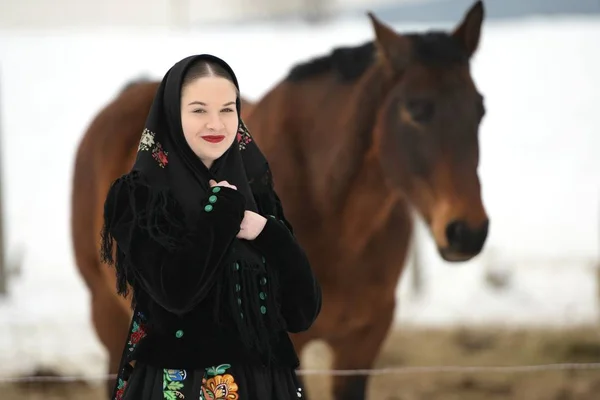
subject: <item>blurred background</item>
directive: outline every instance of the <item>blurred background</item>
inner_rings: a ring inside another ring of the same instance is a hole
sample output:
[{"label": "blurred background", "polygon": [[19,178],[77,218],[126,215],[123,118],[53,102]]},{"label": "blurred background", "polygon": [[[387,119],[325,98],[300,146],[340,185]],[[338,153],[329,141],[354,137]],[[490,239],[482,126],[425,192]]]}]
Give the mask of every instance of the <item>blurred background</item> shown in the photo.
[{"label": "blurred background", "polygon": [[[396,323],[374,368],[462,366],[516,366],[576,363],[572,368],[506,372],[484,370],[441,374],[434,369],[416,374],[379,374],[370,378],[369,399],[600,399],[600,368],[584,364],[600,362],[600,111],[600,0],[487,0],[481,43],[472,64],[473,77],[486,99],[487,113],[480,130],[482,195],[491,219],[490,234],[483,253],[468,263],[450,265],[441,260],[423,223],[417,224],[415,245],[398,288]],[[75,150],[91,119],[134,77],[160,78],[173,63],[192,53],[214,53],[228,61],[237,74],[243,95],[255,102],[284,77],[294,64],[329,52],[333,47],[359,44],[374,37],[365,12],[370,11],[400,32],[453,28],[474,2],[467,0],[176,0],[0,0],[0,143],[1,149],[0,246],[0,399],[102,399],[106,357],[90,323],[89,295],[74,263],[70,233],[70,196]],[[304,369],[329,369],[326,347],[317,341],[303,356]],[[308,390],[316,400],[329,400],[329,376],[325,373],[309,377]]]}]

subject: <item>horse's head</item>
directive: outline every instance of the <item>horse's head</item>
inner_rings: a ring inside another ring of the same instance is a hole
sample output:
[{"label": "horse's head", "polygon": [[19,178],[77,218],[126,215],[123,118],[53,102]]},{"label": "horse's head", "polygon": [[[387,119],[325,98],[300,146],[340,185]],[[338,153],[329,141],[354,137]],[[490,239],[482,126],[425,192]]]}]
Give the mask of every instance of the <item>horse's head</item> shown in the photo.
[{"label": "horse's head", "polygon": [[378,54],[388,77],[387,93],[378,117],[375,134],[379,156],[389,184],[395,189],[403,192],[428,223],[441,255],[446,261],[465,261],[477,255],[481,250],[487,237],[489,221],[482,203],[480,183],[477,171],[479,160],[478,130],[484,114],[483,96],[479,93],[470,73],[469,61],[478,46],[484,12],[482,2],[478,1],[469,11],[455,30],[450,33],[434,33],[403,35],[396,33],[369,14],[375,31]]}]

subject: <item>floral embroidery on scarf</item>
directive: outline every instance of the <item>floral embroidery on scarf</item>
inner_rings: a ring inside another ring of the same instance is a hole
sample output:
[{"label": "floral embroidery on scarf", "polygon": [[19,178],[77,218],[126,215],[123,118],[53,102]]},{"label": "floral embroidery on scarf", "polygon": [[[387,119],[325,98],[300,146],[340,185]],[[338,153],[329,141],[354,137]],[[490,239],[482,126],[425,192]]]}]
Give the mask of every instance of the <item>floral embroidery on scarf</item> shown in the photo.
[{"label": "floral embroidery on scarf", "polygon": [[239,400],[238,390],[238,386],[233,376],[224,372],[232,366],[228,364],[221,364],[220,366],[207,368],[202,381],[202,387],[200,396],[200,400]]},{"label": "floral embroidery on scarf", "polygon": [[155,133],[147,129],[144,129],[142,133],[141,139],[138,147],[138,151],[146,151],[150,150],[154,145],[155,143],[154,136],[155,138]]},{"label": "floral embroidery on scarf", "polygon": [[152,151],[152,156],[157,162],[160,167],[163,168],[168,164],[168,153],[162,147],[161,143],[155,141],[155,133],[145,128],[142,133],[141,139],[138,147],[138,151]]},{"label": "floral embroidery on scarf", "polygon": [[169,400],[185,399],[185,397],[181,390],[185,387],[183,382],[187,375],[186,370],[167,369],[163,369],[163,391],[164,399]]},{"label": "floral embroidery on scarf", "polygon": [[157,145],[153,148],[152,153],[153,158],[157,161],[160,167],[163,168],[168,164],[168,160],[167,158],[168,152],[164,151],[161,144],[157,142]]},{"label": "floral embroidery on scarf", "polygon": [[249,133],[247,129],[243,123],[241,123],[239,129],[237,133],[237,140],[239,145],[239,149],[241,150],[245,150],[247,143],[248,145],[251,141],[252,143],[252,138]]}]

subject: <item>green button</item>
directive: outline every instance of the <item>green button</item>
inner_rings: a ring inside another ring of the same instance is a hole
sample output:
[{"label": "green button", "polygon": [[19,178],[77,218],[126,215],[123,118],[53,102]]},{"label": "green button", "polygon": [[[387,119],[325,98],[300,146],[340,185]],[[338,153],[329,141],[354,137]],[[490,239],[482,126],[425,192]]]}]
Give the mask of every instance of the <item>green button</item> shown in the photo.
[{"label": "green button", "polygon": [[212,191],[213,193],[217,193],[220,192],[221,188],[218,186],[214,186],[216,187],[213,187]]},{"label": "green button", "polygon": [[239,270],[240,267],[238,263],[236,262],[234,266],[234,267],[236,271]]},{"label": "green button", "polygon": [[205,206],[204,209],[207,212],[209,212],[213,210],[213,206],[209,204]]},{"label": "green button", "polygon": [[177,338],[181,338],[183,336],[184,332],[182,330],[178,330],[175,334],[175,335]]},{"label": "green button", "polygon": [[260,283],[261,285],[265,285],[267,282],[267,281],[266,277],[262,277],[264,278],[261,278]]},{"label": "green button", "polygon": [[242,301],[239,297],[237,300],[239,306],[240,304],[241,306]]},{"label": "green button", "polygon": [[264,256],[263,255],[262,260],[263,264],[267,263],[266,262],[266,260]]},{"label": "green button", "polygon": [[241,288],[240,284],[236,284],[235,287],[235,288],[238,293],[241,289]]},{"label": "green button", "polygon": [[209,202],[214,204],[217,200],[217,196],[213,195],[211,195],[208,200],[209,200]]},{"label": "green button", "polygon": [[244,314],[242,313],[240,313],[241,320],[242,319],[244,318]]},{"label": "green button", "polygon": [[259,295],[260,299],[265,300],[267,296],[266,293],[262,292],[260,292]]},{"label": "green button", "polygon": [[267,310],[265,306],[261,306],[260,308],[260,312],[263,314],[266,314]]}]

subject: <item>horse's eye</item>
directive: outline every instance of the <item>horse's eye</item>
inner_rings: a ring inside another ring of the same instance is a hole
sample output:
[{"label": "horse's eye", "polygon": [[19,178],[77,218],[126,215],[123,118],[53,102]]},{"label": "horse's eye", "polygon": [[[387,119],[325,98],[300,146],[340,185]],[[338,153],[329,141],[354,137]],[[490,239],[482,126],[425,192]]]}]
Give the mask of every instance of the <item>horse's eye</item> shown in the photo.
[{"label": "horse's eye", "polygon": [[405,106],[414,121],[424,124],[429,122],[433,119],[435,108],[433,102],[428,100],[418,99],[411,99],[405,102]]}]

